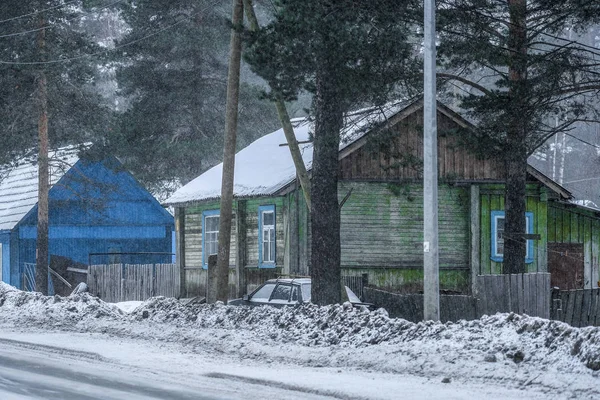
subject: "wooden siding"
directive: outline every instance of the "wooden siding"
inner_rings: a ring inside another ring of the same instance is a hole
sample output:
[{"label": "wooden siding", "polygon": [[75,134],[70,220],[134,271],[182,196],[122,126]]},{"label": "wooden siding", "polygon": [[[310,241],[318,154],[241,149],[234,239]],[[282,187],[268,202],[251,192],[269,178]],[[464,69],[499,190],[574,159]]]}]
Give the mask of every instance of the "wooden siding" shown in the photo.
[{"label": "wooden siding", "polygon": [[[421,109],[391,127],[388,132],[378,135],[369,136],[366,143],[340,160],[339,177],[344,180],[364,180],[393,181],[409,179],[414,180],[422,178],[423,138],[423,113]],[[479,159],[460,145],[451,132],[460,126],[444,114],[438,111],[437,117],[438,123],[438,173],[441,180],[453,181],[458,180],[489,180],[498,181],[504,179],[504,169],[501,161],[494,159]]]},{"label": "wooden siding", "polygon": [[[491,260],[491,211],[504,211],[504,185],[496,184],[487,184],[480,187],[480,222],[481,220],[480,264],[481,274],[502,274],[502,263]],[[533,212],[533,234],[540,234],[540,241],[534,241],[533,252],[533,262],[527,265],[527,272],[547,272],[547,268],[546,245],[548,240],[548,236],[546,228],[547,224],[547,216],[548,202],[541,200],[540,194],[542,191],[539,184],[528,184],[526,192],[526,212]]]},{"label": "wooden siding", "polygon": [[597,216],[596,213],[565,204],[555,203],[550,203],[548,209],[548,242],[557,243],[579,243],[583,244],[584,252],[584,289],[598,288],[598,284],[600,279],[599,270],[599,254],[598,254],[600,243],[600,221]]},{"label": "wooden siding", "polygon": [[[190,207],[185,210],[184,234],[185,242],[185,268],[201,268],[203,259],[202,248],[202,215],[203,211],[214,210],[219,209],[220,203],[209,203],[199,206]],[[234,209],[232,223],[230,255],[230,266],[235,265],[237,246],[236,213]]]},{"label": "wooden siding", "polygon": [[[234,201],[234,212],[232,224],[230,255],[230,297],[236,297],[241,291],[245,293],[264,281],[282,274],[289,273],[288,261],[284,257],[290,251],[286,246],[286,236],[284,232],[289,229],[288,206],[288,199],[281,197],[269,198],[247,199]],[[185,292],[187,296],[204,296],[206,292],[207,271],[202,268],[202,215],[203,211],[219,209],[220,203],[212,202],[185,208],[184,245]],[[259,259],[258,250],[258,210],[260,205],[274,205],[276,213],[276,268],[258,268]],[[238,234],[237,229],[241,227],[243,237],[239,238],[243,247],[238,249]],[[243,269],[241,275],[237,270],[238,260],[243,263]],[[237,215],[242,215],[243,221],[238,221]],[[243,289],[239,286],[246,286],[247,291]]]},{"label": "wooden siding", "polygon": [[[422,268],[423,264],[422,244],[423,240],[423,194],[421,185],[409,184],[400,186],[381,183],[355,182],[340,182],[339,198],[341,198],[353,187],[353,192],[342,208],[341,217],[342,268]],[[439,185],[439,196],[440,268],[458,268],[469,269],[469,194],[467,188]]]}]

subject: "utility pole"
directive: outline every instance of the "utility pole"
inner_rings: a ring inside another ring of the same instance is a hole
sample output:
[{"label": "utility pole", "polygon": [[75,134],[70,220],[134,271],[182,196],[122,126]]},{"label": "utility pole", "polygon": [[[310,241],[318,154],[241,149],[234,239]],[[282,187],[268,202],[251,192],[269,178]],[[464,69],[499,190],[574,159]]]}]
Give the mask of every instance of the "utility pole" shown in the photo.
[{"label": "utility pole", "polygon": [[[39,108],[38,125],[38,138],[39,142],[38,157],[38,214],[36,242],[36,252],[35,291],[48,295],[48,265],[49,243],[49,206],[48,202],[49,182],[49,166],[48,155],[49,149],[48,126],[48,105],[47,78],[42,66],[37,76],[38,82],[38,104]],[[41,15],[39,24],[41,28],[38,33],[37,41],[38,49],[43,58],[45,54],[46,42],[45,31],[44,27],[45,23],[45,18]]]},{"label": "utility pole", "polygon": [[439,306],[439,262],[438,239],[438,173],[437,162],[436,75],[436,43],[435,20],[435,0],[424,0],[424,119],[424,174],[423,178],[424,184],[424,241],[423,245],[424,257],[424,320],[440,321]]}]

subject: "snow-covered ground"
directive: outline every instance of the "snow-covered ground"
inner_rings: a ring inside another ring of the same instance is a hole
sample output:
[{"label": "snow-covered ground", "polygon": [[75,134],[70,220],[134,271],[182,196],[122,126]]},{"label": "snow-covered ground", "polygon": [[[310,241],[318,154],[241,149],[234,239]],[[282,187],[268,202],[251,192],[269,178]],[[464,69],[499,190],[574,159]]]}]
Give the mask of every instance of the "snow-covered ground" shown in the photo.
[{"label": "snow-covered ground", "polygon": [[262,387],[267,393],[275,387],[287,389],[298,398],[309,398],[308,394],[341,399],[395,399],[538,398],[542,399],[593,398],[600,396],[600,328],[574,328],[564,323],[510,314],[499,314],[472,321],[453,323],[413,323],[398,319],[390,319],[383,310],[364,312],[348,305],[321,307],[310,305],[297,308],[253,308],[191,304],[167,298],[154,298],[142,303],[116,306],[86,294],[63,298],[22,292],[0,282],[0,354],[28,347],[61,359],[72,352],[96,353],[95,363],[111,365],[122,370],[134,370],[172,384],[210,379],[232,385],[250,384],[255,392],[250,391],[239,397],[250,398]]}]

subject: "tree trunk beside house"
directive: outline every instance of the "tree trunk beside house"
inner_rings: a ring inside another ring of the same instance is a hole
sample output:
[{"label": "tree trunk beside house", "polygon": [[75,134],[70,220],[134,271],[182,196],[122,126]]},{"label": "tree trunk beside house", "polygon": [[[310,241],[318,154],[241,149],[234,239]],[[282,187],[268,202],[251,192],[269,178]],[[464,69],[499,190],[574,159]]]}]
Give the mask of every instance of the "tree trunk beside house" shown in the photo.
[{"label": "tree trunk beside house", "polygon": [[227,91],[226,119],[223,162],[219,227],[218,249],[216,281],[216,299],[226,303],[229,295],[229,268],[231,227],[232,223],[232,209],[235,162],[236,136],[238,111],[241,56],[241,38],[238,30],[243,21],[243,5],[242,0],[233,0],[232,23],[234,27],[231,34],[229,69]]}]

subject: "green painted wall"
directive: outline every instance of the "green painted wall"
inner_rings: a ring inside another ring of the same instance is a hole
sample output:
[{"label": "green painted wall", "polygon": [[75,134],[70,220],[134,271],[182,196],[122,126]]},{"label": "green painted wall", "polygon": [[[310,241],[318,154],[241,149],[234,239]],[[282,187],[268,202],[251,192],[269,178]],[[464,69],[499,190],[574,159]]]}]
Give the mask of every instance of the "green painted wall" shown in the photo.
[{"label": "green painted wall", "polygon": [[[340,182],[338,197],[341,199],[352,189],[352,193],[341,210],[341,252],[343,275],[368,273],[370,283],[380,286],[402,291],[422,290],[423,270],[423,193],[422,186],[418,184],[392,184],[376,182]],[[438,200],[439,206],[440,289],[464,292],[468,291],[470,275],[469,266],[469,214],[470,200],[468,188],[443,184],[439,188]]]},{"label": "green painted wall", "polygon": [[[481,242],[480,255],[481,274],[498,274],[502,273],[502,263],[491,260],[491,211],[504,211],[504,184],[481,185],[480,190]],[[545,191],[539,184],[528,184],[526,192],[526,210],[533,213],[534,218],[533,223],[533,234],[540,234],[540,241],[534,241],[533,263],[527,264],[527,272],[543,272],[547,271],[547,259],[546,252],[548,237],[547,228],[548,206],[548,202],[541,199],[546,199]]]}]

